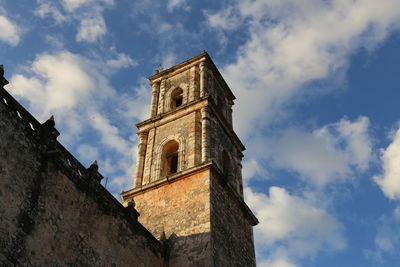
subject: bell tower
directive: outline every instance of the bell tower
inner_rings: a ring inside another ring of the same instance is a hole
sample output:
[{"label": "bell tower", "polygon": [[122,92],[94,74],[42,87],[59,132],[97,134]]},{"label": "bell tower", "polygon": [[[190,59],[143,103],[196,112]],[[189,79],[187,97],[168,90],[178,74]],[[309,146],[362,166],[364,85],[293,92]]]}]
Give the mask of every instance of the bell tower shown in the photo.
[{"label": "bell tower", "polygon": [[158,72],[149,78],[152,90],[150,118],[137,124],[139,143],[134,185],[133,189],[121,193],[124,205],[133,200],[140,214],[139,221],[157,238],[167,240],[166,254],[169,266],[255,266],[255,255],[252,227],[259,222],[243,200],[243,191],[241,171],[242,152],[245,148],[233,130],[232,125],[232,107],[235,97],[208,54],[204,50],[201,54],[161,72]]}]

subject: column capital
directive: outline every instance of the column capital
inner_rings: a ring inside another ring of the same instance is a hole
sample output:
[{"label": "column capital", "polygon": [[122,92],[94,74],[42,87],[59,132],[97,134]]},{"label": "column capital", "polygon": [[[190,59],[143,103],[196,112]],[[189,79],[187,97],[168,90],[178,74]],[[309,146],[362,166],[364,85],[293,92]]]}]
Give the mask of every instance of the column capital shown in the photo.
[{"label": "column capital", "polygon": [[206,68],[206,64],[203,60],[203,62],[200,62],[199,65],[200,71],[202,71]]},{"label": "column capital", "polygon": [[137,134],[139,138],[139,141],[142,142],[143,142],[146,137],[147,139],[148,133],[147,131],[142,131],[144,132],[138,132]]},{"label": "column capital", "polygon": [[150,85],[153,89],[156,85],[158,87],[160,84],[161,83],[160,80],[154,80],[156,81],[152,81],[150,84]]},{"label": "column capital", "polygon": [[202,107],[200,111],[202,116],[202,119],[209,119],[210,117],[210,108],[207,106],[203,107]]}]

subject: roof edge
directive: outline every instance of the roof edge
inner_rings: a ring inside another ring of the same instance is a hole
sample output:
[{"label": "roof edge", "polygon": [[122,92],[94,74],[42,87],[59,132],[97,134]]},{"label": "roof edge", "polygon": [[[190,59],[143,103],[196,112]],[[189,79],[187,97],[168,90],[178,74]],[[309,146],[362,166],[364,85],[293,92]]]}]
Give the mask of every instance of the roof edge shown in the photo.
[{"label": "roof edge", "polygon": [[236,98],[231,89],[223,77],[215,64],[208,53],[204,50],[200,53],[200,54],[182,62],[175,65],[165,70],[161,71],[158,72],[147,78],[151,81],[150,82],[163,76],[173,72],[187,65],[202,59],[204,57],[206,62],[207,62],[211,65],[209,66],[216,75],[216,78],[220,80],[221,81],[223,86],[226,90],[228,93],[231,100],[235,100]]}]

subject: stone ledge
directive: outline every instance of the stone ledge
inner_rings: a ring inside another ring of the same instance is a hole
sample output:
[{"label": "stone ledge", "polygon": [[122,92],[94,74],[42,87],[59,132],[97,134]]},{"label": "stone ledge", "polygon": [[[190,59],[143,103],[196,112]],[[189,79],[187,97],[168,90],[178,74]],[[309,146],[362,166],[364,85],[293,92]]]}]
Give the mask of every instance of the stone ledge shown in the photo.
[{"label": "stone ledge", "polygon": [[194,64],[199,63],[203,61],[209,63],[209,65],[210,69],[217,75],[215,75],[217,79],[221,84],[221,85],[228,94],[231,100],[235,100],[236,98],[232,92],[232,91],[221,74],[213,61],[206,51],[203,50],[202,53],[189,59],[174,66],[168,69],[159,72],[155,74],[148,78],[151,82],[158,79],[163,76],[167,75],[171,73],[174,74],[179,73],[180,70],[184,71],[185,70],[191,67],[193,63]]},{"label": "stone ledge", "polygon": [[[160,126],[174,120],[178,119],[187,115],[195,111],[200,109],[208,104],[206,100],[208,100],[209,96],[207,95],[194,101],[189,102],[181,106],[176,109],[160,114],[152,118],[143,121],[136,124],[137,127],[139,128],[149,124],[154,124],[158,122],[160,123],[156,126]],[[204,100],[204,105],[200,105],[199,107],[191,109],[187,109],[188,106],[192,106],[199,103],[203,102]],[[173,118],[165,121],[161,123],[161,120],[169,116],[173,116]],[[178,114],[181,113],[183,114]]]},{"label": "stone ledge", "polygon": [[148,184],[126,191],[121,192],[121,195],[124,201],[134,196],[139,195],[148,191],[156,189],[166,184],[168,184],[184,178],[188,176],[206,169],[210,169],[217,173],[220,181],[228,190],[243,211],[245,215],[249,219],[252,226],[256,226],[259,222],[258,220],[239,194],[227,183],[225,179],[223,179],[224,176],[221,171],[213,160],[210,160],[196,166],[179,172]]},{"label": "stone ledge", "polygon": [[209,168],[214,164],[213,161],[208,161],[196,166],[176,173],[172,175],[167,176],[164,178],[142,186],[141,187],[137,187],[127,191],[124,191],[120,193],[123,199],[137,195],[143,192],[155,189],[165,184],[168,184],[173,182],[184,178],[188,176],[201,171],[207,168]]}]

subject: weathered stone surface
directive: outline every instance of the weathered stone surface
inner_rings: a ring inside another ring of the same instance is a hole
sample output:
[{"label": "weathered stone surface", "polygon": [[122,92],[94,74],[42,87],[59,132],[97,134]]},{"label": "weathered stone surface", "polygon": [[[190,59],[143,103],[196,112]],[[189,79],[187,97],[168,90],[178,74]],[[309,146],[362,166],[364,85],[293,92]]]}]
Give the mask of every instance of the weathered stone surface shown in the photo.
[{"label": "weathered stone surface", "polygon": [[255,266],[255,259],[252,226],[259,223],[243,200],[241,165],[244,147],[232,129],[232,105],[235,98],[207,53],[202,54],[150,77],[152,90],[151,115],[149,119],[138,124],[139,144],[135,188],[122,193],[124,204],[120,205],[100,184],[101,176],[95,163],[86,170],[56,139],[59,134],[52,119],[41,125],[17,102],[4,89],[0,91],[0,266],[11,266],[171,266]]},{"label": "weathered stone surface", "polygon": [[[172,176],[170,182],[166,181],[169,185],[160,184],[147,190],[139,191],[130,196],[134,198],[137,210],[141,213],[139,220],[154,236],[161,239],[162,235],[169,239],[169,258],[170,266],[209,266],[211,256],[210,231],[210,212],[209,169],[204,169],[188,175],[184,178],[174,180]],[[129,202],[130,198],[125,198],[125,206]]]},{"label": "weathered stone surface", "polygon": [[[125,206],[132,198],[137,204],[137,208],[141,213],[140,222],[156,237],[162,240],[167,240],[170,266],[255,266],[255,258],[252,226],[257,225],[257,220],[243,201],[243,191],[241,171],[241,163],[244,147],[232,129],[232,108],[234,96],[207,54],[205,53],[157,74],[149,78],[152,85],[152,107],[151,118],[138,124],[138,132],[140,139],[137,176],[134,189],[122,193]],[[179,150],[171,153],[178,156],[176,172],[170,173],[162,171],[162,167],[170,164],[163,149],[170,143],[178,144]],[[176,105],[173,91],[178,89],[183,100],[181,105]]]},{"label": "weathered stone surface", "polygon": [[137,212],[131,208],[125,208],[108,193],[99,183],[101,176],[96,170],[87,170],[54,139],[58,132],[40,124],[5,91],[0,88],[0,237],[0,266],[163,266],[162,246],[137,220]]},{"label": "weathered stone surface", "polygon": [[211,227],[212,231],[211,234],[213,249],[213,260],[214,266],[235,266],[239,267],[244,266],[256,266],[255,261],[255,256],[253,234],[252,227],[254,223],[253,220],[245,210],[243,206],[245,204],[240,199],[225,182],[224,178],[213,171],[211,179]]}]

